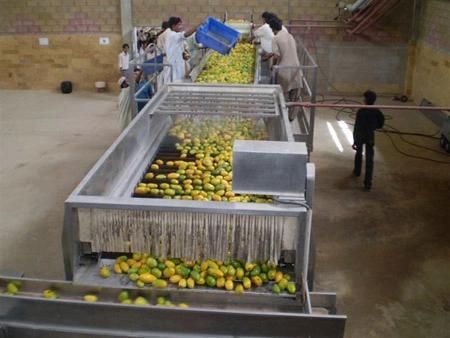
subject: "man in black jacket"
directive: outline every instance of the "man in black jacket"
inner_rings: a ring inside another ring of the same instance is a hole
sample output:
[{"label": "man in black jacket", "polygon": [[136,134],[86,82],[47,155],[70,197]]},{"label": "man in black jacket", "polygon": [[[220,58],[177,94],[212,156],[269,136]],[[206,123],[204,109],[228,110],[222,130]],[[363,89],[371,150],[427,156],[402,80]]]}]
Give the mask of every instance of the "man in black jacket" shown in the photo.
[{"label": "man in black jacket", "polygon": [[[372,185],[374,149],[375,138],[374,133],[375,130],[383,127],[384,123],[384,115],[380,110],[372,108],[363,108],[358,110],[354,127],[354,143],[352,147],[356,151],[353,174],[356,176],[361,176],[362,158],[363,147],[365,144],[365,154],[366,166],[364,184],[365,190],[370,190]],[[365,103],[367,105],[372,105],[375,103],[377,96],[375,92],[369,90],[364,93]]]}]

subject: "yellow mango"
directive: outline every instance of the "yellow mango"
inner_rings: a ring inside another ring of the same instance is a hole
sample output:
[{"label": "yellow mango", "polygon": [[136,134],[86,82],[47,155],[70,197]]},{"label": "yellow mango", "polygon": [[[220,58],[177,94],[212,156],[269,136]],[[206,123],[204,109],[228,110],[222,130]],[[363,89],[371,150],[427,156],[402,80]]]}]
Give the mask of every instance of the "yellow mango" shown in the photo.
[{"label": "yellow mango", "polygon": [[139,280],[145,283],[146,284],[150,284],[154,282],[157,278],[153,275],[149,273],[144,273],[139,276]]}]

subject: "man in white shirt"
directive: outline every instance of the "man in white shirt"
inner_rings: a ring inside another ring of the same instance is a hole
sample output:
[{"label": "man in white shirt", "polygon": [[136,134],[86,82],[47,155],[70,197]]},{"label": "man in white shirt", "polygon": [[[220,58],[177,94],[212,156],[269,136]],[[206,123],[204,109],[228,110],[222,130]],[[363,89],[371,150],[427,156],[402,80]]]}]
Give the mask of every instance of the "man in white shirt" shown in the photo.
[{"label": "man in white shirt", "polygon": [[262,16],[263,25],[256,29],[253,34],[254,34],[255,38],[259,39],[263,52],[268,54],[272,53],[272,40],[274,36],[272,30],[268,24],[268,22],[272,16],[272,14],[268,12],[263,12],[261,18]]},{"label": "man in white shirt", "polygon": [[[261,16],[263,23],[260,27],[253,32],[254,36],[259,40],[264,54],[272,55],[272,40],[274,36],[273,32],[268,23],[272,18],[279,18],[273,13],[267,12],[263,12]],[[287,29],[282,25],[282,29],[287,32]]]},{"label": "man in white shirt", "polygon": [[165,44],[165,48],[167,60],[172,66],[172,81],[181,81],[186,77],[185,68],[185,61],[183,57],[184,45],[185,39],[191,35],[195,32],[198,26],[197,26],[183,32],[183,23],[180,17],[171,17],[169,20],[169,28],[170,30],[167,34]]},{"label": "man in white shirt", "polygon": [[129,45],[125,43],[122,47],[122,51],[118,56],[118,63],[119,69],[122,75],[124,75],[128,72],[129,66],[129,62],[130,60],[128,50],[129,52]]},{"label": "man in white shirt", "polygon": [[169,32],[170,31],[168,22],[166,21],[165,20],[162,24],[160,33],[158,34],[157,41],[157,46],[161,52],[165,53],[165,46],[167,35]]}]

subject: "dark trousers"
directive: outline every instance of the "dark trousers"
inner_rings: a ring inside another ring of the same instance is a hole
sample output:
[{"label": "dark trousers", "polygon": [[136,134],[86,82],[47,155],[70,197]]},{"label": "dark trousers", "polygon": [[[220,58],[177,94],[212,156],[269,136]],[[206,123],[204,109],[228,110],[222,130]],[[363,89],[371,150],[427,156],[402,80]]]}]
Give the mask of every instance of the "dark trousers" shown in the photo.
[{"label": "dark trousers", "polygon": [[364,185],[370,188],[372,184],[373,173],[374,161],[373,162],[374,156],[374,144],[371,142],[366,143],[356,144],[356,152],[354,164],[354,174],[360,177],[361,173],[362,163],[362,157],[363,147],[365,144],[365,165],[366,163],[365,174]]}]

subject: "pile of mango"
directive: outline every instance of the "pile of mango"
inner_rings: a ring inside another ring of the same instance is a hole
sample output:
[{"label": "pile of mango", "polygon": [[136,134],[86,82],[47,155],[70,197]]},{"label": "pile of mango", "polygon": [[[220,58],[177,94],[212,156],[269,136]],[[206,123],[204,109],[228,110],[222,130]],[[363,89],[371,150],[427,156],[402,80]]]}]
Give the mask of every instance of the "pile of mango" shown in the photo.
[{"label": "pile of mango", "polygon": [[[150,305],[150,302],[143,296],[137,296],[137,297],[133,299],[130,295],[130,293],[126,290],[124,290],[119,293],[118,297],[117,297],[119,302],[123,304],[127,304],[132,305],[130,304],[139,305]],[[179,303],[177,304],[171,301],[167,298],[162,296],[157,298],[156,303],[155,305],[160,306],[166,306],[173,307],[177,306],[181,308],[189,308],[188,304],[184,303]]]},{"label": "pile of mango", "polygon": [[[191,289],[201,286],[232,291],[241,294],[246,290],[262,287],[270,287],[273,293],[279,294],[284,291],[290,294],[296,294],[296,286],[289,274],[285,274],[274,265],[268,263],[248,262],[233,260],[227,263],[221,261],[209,259],[201,261],[191,261],[173,258],[169,259],[158,258],[146,253],[133,253],[132,257],[120,256],[114,261],[113,270],[116,274],[125,274],[137,287],[142,288],[149,286],[160,289],[165,289],[171,284],[182,289],[187,288]],[[110,270],[109,266],[102,266],[99,271],[100,277],[110,278]]]},{"label": "pile of mango", "polygon": [[[256,140],[267,139],[266,130],[257,127],[255,120],[229,117],[224,119],[218,119],[204,118],[200,119],[184,118],[178,119],[170,130],[168,135],[176,137],[180,142],[175,145],[180,154],[179,160],[172,161],[154,160],[141,183],[136,187],[134,192],[136,196],[149,196],[170,199],[213,201],[271,203],[271,199],[265,196],[247,195],[239,195],[232,192],[232,148],[234,140],[238,139],[243,140],[247,139]],[[165,173],[161,173],[162,168]]]},{"label": "pile of mango", "polygon": [[250,43],[242,43],[237,44],[235,48],[231,51],[229,55],[222,55],[216,52],[215,52],[210,56],[203,72],[197,78],[196,82],[201,83],[250,84],[254,82],[255,56],[255,51],[254,46]]},{"label": "pile of mango", "polygon": [[[136,305],[150,305],[150,302],[143,296],[131,297],[131,296],[128,290],[122,290],[117,297],[118,302],[123,304]],[[10,281],[7,285],[4,293],[8,295],[12,296],[16,295],[20,293],[21,281]],[[189,308],[188,304],[182,303],[177,304],[171,301],[165,297],[158,297],[155,305],[160,306],[167,306],[172,307],[177,306],[181,308]],[[61,298],[56,289],[50,288],[42,291],[42,297],[46,299],[54,299]],[[100,299],[96,293],[87,293],[81,298],[86,302],[96,302]],[[101,276],[105,278],[110,277],[109,269],[103,266],[100,271]]]}]

